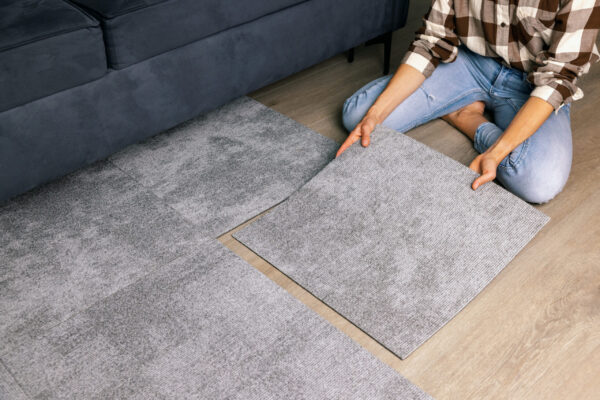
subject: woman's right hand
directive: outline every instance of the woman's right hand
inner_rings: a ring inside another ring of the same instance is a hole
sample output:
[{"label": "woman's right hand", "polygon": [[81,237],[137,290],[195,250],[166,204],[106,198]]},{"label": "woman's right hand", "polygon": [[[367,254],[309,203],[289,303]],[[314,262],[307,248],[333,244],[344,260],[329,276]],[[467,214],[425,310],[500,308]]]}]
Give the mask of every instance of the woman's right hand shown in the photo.
[{"label": "woman's right hand", "polygon": [[363,147],[367,147],[370,142],[370,136],[378,122],[378,121],[371,113],[367,113],[365,116],[350,133],[347,139],[343,143],[339,149],[336,154],[336,158],[340,156],[343,152],[360,139]]},{"label": "woman's right hand", "polygon": [[420,87],[426,79],[423,73],[410,65],[406,64],[401,64],[396,72],[389,82],[387,86],[378,97],[360,123],[355,127],[339,149],[336,155],[337,158],[354,143],[361,139],[363,147],[367,147],[370,142],[370,136],[377,124],[383,122],[390,114],[393,110]]}]

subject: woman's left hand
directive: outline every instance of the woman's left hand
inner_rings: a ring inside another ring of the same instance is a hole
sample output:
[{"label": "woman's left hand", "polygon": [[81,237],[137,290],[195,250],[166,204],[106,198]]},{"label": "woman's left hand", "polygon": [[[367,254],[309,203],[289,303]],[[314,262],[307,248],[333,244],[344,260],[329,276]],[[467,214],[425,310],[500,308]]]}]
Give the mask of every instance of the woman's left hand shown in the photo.
[{"label": "woman's left hand", "polygon": [[472,185],[472,189],[475,190],[482,185],[488,182],[492,181],[496,178],[496,174],[499,163],[494,156],[487,152],[484,152],[475,158],[470,165],[470,168],[481,175],[473,181]]}]

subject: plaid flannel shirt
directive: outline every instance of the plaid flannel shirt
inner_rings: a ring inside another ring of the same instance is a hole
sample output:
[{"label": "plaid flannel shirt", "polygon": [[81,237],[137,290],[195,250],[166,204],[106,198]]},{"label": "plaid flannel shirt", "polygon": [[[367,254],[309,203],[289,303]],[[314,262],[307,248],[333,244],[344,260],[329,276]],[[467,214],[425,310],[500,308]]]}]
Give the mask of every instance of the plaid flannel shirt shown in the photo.
[{"label": "plaid flannel shirt", "polygon": [[448,63],[454,61],[457,55],[457,47],[461,42],[472,51],[481,55],[496,58],[505,65],[528,73],[528,80],[535,85],[531,95],[545,100],[557,110],[565,104],[583,97],[583,92],[576,86],[577,78],[588,72],[591,64],[600,60],[596,40],[600,26],[600,0],[433,0],[431,7],[423,19],[424,23],[416,33],[416,37],[410,46],[402,61],[423,73],[426,77],[430,76],[440,62]]}]

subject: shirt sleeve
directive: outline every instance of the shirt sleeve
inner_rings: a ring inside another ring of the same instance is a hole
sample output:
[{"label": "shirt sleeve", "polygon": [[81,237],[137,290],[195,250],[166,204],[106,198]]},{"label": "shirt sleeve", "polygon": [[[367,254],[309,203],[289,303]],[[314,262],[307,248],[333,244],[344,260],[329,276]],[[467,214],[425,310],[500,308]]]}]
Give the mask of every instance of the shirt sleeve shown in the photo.
[{"label": "shirt sleeve", "polygon": [[423,25],[417,30],[415,39],[410,45],[401,63],[410,65],[425,75],[425,77],[429,77],[440,62],[453,62],[456,58],[458,50],[459,40],[455,32],[453,0],[433,0],[429,10],[423,19]]},{"label": "shirt sleeve", "polygon": [[598,61],[599,57],[598,50],[595,43],[600,25],[600,0],[565,0],[557,14],[548,48],[536,55],[536,67],[529,75],[528,79],[536,86],[530,95],[545,100],[557,110],[563,105],[583,96],[582,91],[576,86],[577,78],[588,72],[591,64]]}]

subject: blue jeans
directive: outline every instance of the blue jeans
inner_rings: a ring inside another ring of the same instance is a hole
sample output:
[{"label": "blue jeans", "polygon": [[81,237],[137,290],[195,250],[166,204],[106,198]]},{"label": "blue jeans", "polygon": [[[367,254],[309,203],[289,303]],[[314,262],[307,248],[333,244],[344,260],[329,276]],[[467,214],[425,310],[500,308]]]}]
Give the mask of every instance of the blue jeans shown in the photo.
[{"label": "blue jeans", "polygon": [[[459,109],[476,101],[483,101],[488,109],[492,111],[494,122],[484,122],[477,128],[474,140],[474,148],[481,154],[494,143],[507,127],[517,112],[529,97],[534,86],[526,80],[526,73],[513,68],[505,67],[493,58],[481,56],[460,45],[456,61],[447,64],[441,63],[424,83],[386,118],[382,125],[403,132]],[[570,122],[570,103],[553,113],[535,133],[515,149],[499,164],[496,178],[504,187],[530,203],[545,203],[557,195],[565,185],[569,175],[572,159],[572,144]],[[346,129],[350,132],[361,120],[391,79],[390,75],[378,79],[366,85],[345,101],[343,109],[343,122]]]}]

